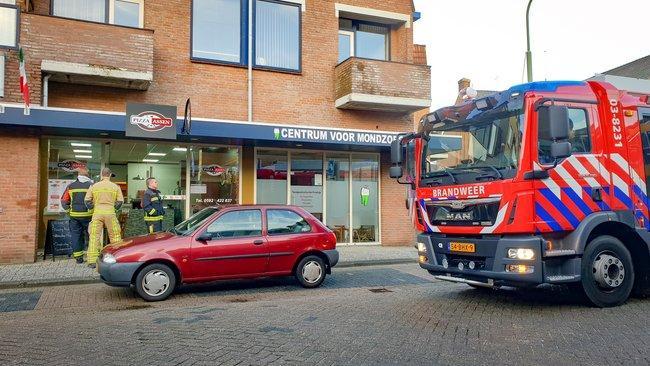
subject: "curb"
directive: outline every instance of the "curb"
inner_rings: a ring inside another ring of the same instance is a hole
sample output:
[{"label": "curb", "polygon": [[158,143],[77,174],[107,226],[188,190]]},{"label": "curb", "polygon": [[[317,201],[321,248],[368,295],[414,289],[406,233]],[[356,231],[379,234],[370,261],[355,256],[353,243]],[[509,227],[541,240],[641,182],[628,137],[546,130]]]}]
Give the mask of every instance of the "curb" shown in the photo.
[{"label": "curb", "polygon": [[[73,277],[66,279],[47,280],[25,281],[18,281],[0,282],[0,290],[12,289],[43,287],[50,287],[89,284],[102,283],[101,278],[81,277]],[[413,259],[402,258],[400,259],[376,260],[365,260],[344,262],[340,262],[333,268],[348,268],[370,266],[374,266],[389,265],[411,263],[415,264],[418,262]]]}]

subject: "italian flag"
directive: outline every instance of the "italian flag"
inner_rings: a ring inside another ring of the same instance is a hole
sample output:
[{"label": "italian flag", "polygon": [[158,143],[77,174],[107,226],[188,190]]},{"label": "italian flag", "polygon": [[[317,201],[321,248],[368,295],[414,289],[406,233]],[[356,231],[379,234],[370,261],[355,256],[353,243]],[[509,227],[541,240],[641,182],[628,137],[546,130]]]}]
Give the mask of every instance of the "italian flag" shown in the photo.
[{"label": "italian flag", "polygon": [[19,47],[19,61],[20,79],[19,77],[20,85],[20,90],[22,94],[26,109],[29,109],[30,103],[29,86],[28,86],[26,70],[25,69],[25,62],[23,48]]}]

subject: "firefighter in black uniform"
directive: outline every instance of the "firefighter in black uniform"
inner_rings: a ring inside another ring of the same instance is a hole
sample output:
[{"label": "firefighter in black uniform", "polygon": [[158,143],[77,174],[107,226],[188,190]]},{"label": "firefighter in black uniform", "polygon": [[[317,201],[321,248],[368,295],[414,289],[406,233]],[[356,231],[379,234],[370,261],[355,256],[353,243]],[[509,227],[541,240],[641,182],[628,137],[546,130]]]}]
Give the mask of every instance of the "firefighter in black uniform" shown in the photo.
[{"label": "firefighter in black uniform", "polygon": [[144,194],[142,205],[144,212],[144,219],[150,233],[158,232],[162,231],[162,225],[165,212],[159,190],[158,189],[158,183],[156,179],[151,177],[146,180],[147,189]]},{"label": "firefighter in black uniform", "polygon": [[93,183],[86,168],[78,168],[78,175],[76,180],[67,187],[61,199],[61,205],[68,214],[70,218],[69,225],[73,250],[73,256],[79,264],[83,263],[83,259],[84,253],[88,245],[88,239],[87,237],[89,224],[93,213],[93,209],[88,209],[84,201],[85,196],[88,189]]}]

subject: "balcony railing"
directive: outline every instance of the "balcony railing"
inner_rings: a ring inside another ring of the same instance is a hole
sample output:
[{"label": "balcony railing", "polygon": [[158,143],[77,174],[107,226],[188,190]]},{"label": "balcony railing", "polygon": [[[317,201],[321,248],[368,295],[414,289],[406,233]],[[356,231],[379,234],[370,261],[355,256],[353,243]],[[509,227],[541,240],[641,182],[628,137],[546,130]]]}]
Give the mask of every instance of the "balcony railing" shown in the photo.
[{"label": "balcony railing", "polygon": [[21,17],[21,41],[29,51],[29,63],[39,62],[42,74],[50,76],[51,81],[115,87],[130,89],[147,90],[153,78],[153,30],[133,28],[48,16],[24,13]]},{"label": "balcony railing", "polygon": [[347,59],[335,67],[336,83],[335,94],[336,98],[335,107],[342,109],[373,110],[379,111],[408,113],[430,107],[431,101],[431,79],[429,66],[394,62],[352,58]]}]

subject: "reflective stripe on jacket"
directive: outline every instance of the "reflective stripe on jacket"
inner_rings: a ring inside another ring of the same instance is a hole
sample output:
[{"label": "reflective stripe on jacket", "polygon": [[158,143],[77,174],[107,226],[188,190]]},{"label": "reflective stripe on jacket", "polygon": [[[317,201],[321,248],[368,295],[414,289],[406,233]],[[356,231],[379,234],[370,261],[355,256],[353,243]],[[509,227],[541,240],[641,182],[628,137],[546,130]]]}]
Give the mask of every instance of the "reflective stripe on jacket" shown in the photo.
[{"label": "reflective stripe on jacket", "polygon": [[62,206],[71,218],[89,218],[92,216],[93,210],[88,208],[85,203],[85,195],[92,183],[92,181],[81,182],[78,180],[74,180],[66,189],[61,199]]},{"label": "reflective stripe on jacket", "polygon": [[159,190],[147,189],[144,194],[143,198],[142,205],[144,212],[144,221],[156,221],[163,220],[165,212]]},{"label": "reflective stripe on jacket", "polygon": [[90,208],[94,208],[94,213],[99,214],[114,214],[116,209],[120,207],[124,200],[123,195],[119,186],[112,182],[111,182],[109,178],[102,178],[102,180],[92,185],[86,193],[85,199],[86,205]]}]

